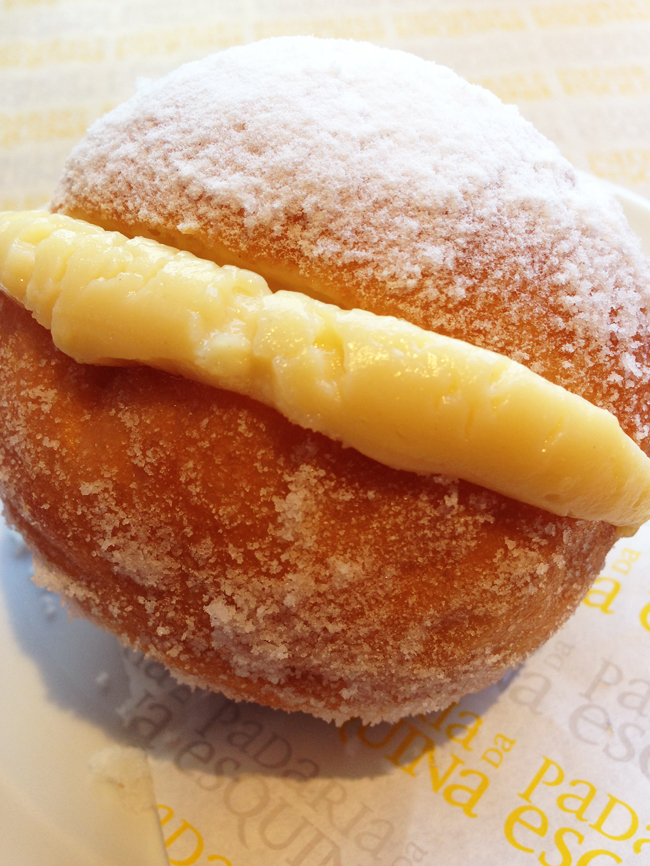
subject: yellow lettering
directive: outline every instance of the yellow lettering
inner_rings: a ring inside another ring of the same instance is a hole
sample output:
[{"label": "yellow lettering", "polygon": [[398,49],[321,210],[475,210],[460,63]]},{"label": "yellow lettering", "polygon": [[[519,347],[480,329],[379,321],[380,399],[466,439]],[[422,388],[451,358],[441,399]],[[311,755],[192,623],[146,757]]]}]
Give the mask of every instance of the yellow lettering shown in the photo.
[{"label": "yellow lettering", "polygon": [[[634,810],[627,804],[608,794],[609,801],[601,814],[594,824],[589,825],[591,828],[596,830],[607,838],[616,841],[624,841],[633,837],[639,825],[639,820]],[[620,834],[610,834],[603,829],[604,824],[616,806],[620,806],[627,810],[629,816],[630,822],[628,829]]]},{"label": "yellow lettering", "polygon": [[[580,797],[574,794],[564,794],[558,797],[557,802],[558,808],[565,812],[575,814],[579,820],[584,821],[589,820],[583,816],[586,810],[594,798],[597,792],[596,787],[588,781],[582,780],[574,780],[570,782],[570,786],[583,785],[588,786],[589,790],[585,797]],[[575,809],[567,807],[565,804],[571,800],[575,801],[580,805]]]},{"label": "yellow lettering", "polygon": [[455,769],[460,765],[465,762],[453,754],[451,756],[452,762],[442,777],[440,775],[435,760],[435,745],[428,753],[428,758],[432,788],[434,792],[439,792],[444,784],[449,778]]},{"label": "yellow lettering", "polygon": [[504,754],[510,751],[516,742],[508,738],[501,734],[497,734],[494,739],[495,747],[487,749],[480,758],[496,768],[500,767],[501,763],[503,762]]},{"label": "yellow lettering", "polygon": [[[610,607],[619,592],[621,588],[620,582],[614,578],[604,577],[600,577],[594,583],[592,588],[583,600],[583,604],[599,609],[606,614],[612,614],[615,612]],[[602,583],[608,583],[612,585],[609,590],[595,588]]]},{"label": "yellow lettering", "polygon": [[[534,853],[534,849],[525,846],[516,840],[514,833],[514,829],[518,823],[542,838],[548,830],[548,820],[544,812],[533,806],[520,806],[511,812],[507,818],[504,827],[504,833],[507,840],[511,845],[519,850],[529,853]],[[538,825],[532,824],[522,818],[528,811],[538,816],[540,820]]]},{"label": "yellow lettering", "polygon": [[576,836],[580,845],[584,840],[584,836],[577,831],[567,827],[559,828],[554,837],[554,841],[558,851],[562,857],[560,864],[549,864],[545,856],[547,852],[543,851],[538,859],[542,866],[571,866],[572,860],[572,855],[564,841],[564,837],[570,834]]},{"label": "yellow lettering", "polygon": [[622,858],[612,852],[602,849],[595,849],[584,853],[577,862],[576,866],[587,866],[587,864],[592,862],[597,856],[606,856],[612,859],[615,863],[620,864],[623,862]]},{"label": "yellow lettering", "polygon": [[641,557],[641,552],[628,548],[624,548],[620,558],[616,560],[612,566],[612,570],[625,575],[629,574],[633,564]]},{"label": "yellow lettering", "polygon": [[494,739],[494,743],[497,748],[499,748],[504,752],[509,752],[516,743],[516,740],[510,739],[501,734],[497,734]]},{"label": "yellow lettering", "polygon": [[232,862],[227,858],[220,855],[209,855],[207,859],[210,862],[215,862],[217,861],[222,863],[226,866],[232,866]]},{"label": "yellow lettering", "polygon": [[[460,772],[461,777],[475,776],[479,777],[479,781],[475,789],[469,786],[458,784],[448,786],[443,792],[444,799],[451,805],[460,807],[468,817],[473,818],[477,817],[476,813],[472,811],[473,808],[483,795],[489,786],[489,780],[487,776],[480,771],[467,769]],[[454,792],[466,792],[469,796],[465,799],[454,799]]]},{"label": "yellow lettering", "polygon": [[650,631],[650,603],[648,603],[642,610],[640,614],[640,620],[641,624],[646,630]]},{"label": "yellow lettering", "polygon": [[170,866],[191,866],[198,860],[202,853],[204,845],[202,835],[190,823],[183,819],[181,826],[165,840],[165,847],[169,848],[189,830],[194,836],[194,850],[186,857],[182,859],[173,859],[169,857]]},{"label": "yellow lettering", "polygon": [[[640,839],[636,840],[633,846],[633,851],[637,854],[641,852],[642,846],[646,844],[650,844],[650,838],[646,838],[644,839]],[[646,830],[650,830],[650,824],[645,827]]]},{"label": "yellow lettering", "polygon": [[[457,742],[462,745],[465,750],[470,751],[472,750],[469,745],[476,735],[482,723],[481,717],[472,712],[466,711],[458,714],[458,718],[472,717],[476,721],[470,726],[459,723],[450,725],[446,728],[445,733],[448,739]],[[464,732],[464,737],[460,735]]]},{"label": "yellow lettering", "polygon": [[[558,785],[564,780],[564,772],[559,764],[544,756],[544,761],[540,769],[526,790],[518,795],[528,802],[531,802],[530,797],[541,781],[545,786],[553,786]],[[553,766],[557,771],[554,778],[546,780],[546,774]]]},{"label": "yellow lettering", "polygon": [[158,810],[166,810],[165,816],[159,818],[160,824],[162,827],[172,818],[174,814],[174,810],[172,808],[162,804],[158,804],[157,807]]},{"label": "yellow lettering", "polygon": [[[388,760],[408,774],[415,776],[415,768],[424,755],[434,749],[434,742],[412,725],[407,725],[408,731],[407,735],[395,751],[390,755],[386,756]],[[400,764],[400,760],[405,753],[418,737],[422,738],[424,744],[419,753],[408,765],[404,765]]]},{"label": "yellow lettering", "polygon": [[[486,750],[481,757],[481,760],[485,761],[490,764],[494,767],[499,768],[503,760],[503,755],[497,748],[491,748]],[[495,759],[493,760],[488,756],[493,755]]]},{"label": "yellow lettering", "polygon": [[[386,756],[393,764],[411,775],[415,777],[415,768],[424,755],[434,749],[434,742],[415,727],[403,721],[400,721],[391,727],[383,738],[375,742],[367,738],[368,725],[361,725],[357,732],[360,741],[370,748],[379,749],[388,745],[399,731],[406,731],[404,738],[392,754]],[[407,764],[399,763],[408,750],[419,737],[423,741],[423,745],[413,759]]]}]

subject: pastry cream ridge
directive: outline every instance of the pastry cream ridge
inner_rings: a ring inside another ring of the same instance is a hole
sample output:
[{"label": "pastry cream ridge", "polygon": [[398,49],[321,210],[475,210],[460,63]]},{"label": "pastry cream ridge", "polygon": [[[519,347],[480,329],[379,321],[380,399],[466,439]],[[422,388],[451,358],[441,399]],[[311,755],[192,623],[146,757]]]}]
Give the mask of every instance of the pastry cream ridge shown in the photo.
[{"label": "pastry cream ridge", "polygon": [[55,346],[79,362],[98,364],[142,363],[249,396],[276,408],[294,423],[330,436],[389,466],[424,473],[438,473],[459,477],[555,513],[635,528],[650,516],[650,460],[622,430],[614,416],[499,354],[430,332],[404,321],[359,310],[343,310],[293,291],[272,293],[261,276],[230,266],[223,267],[148,239],[127,237],[72,218],[37,211],[0,214],[0,283],[9,294],[31,311],[39,323],[51,330]]}]

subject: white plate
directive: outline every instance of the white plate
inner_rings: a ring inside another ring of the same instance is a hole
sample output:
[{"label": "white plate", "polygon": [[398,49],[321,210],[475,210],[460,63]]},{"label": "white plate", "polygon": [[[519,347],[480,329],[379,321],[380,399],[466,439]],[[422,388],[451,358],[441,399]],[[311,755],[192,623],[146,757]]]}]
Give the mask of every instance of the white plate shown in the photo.
[{"label": "white plate", "polygon": [[[117,640],[81,620],[69,621],[56,596],[35,587],[28,579],[32,567],[18,537],[0,525],[0,656],[2,663],[0,685],[0,865],[5,866],[168,866],[162,836],[153,811],[135,814],[125,807],[116,789],[96,778],[88,768],[90,757],[105,746],[125,741],[118,710],[129,690],[121,662],[121,650]],[[613,184],[606,184],[623,206],[631,226],[641,236],[646,254],[650,254],[650,202]]]}]

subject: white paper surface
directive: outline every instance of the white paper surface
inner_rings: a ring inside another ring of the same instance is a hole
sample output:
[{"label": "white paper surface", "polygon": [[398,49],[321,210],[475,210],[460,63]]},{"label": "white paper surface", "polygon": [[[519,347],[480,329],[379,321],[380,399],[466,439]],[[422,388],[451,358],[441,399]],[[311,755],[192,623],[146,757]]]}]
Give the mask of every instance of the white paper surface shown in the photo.
[{"label": "white paper surface", "polygon": [[284,713],[180,687],[160,665],[129,654],[127,665],[133,695],[123,713],[130,735],[148,750],[171,864],[219,862],[242,866],[360,864],[530,864],[645,863],[650,858],[650,532],[648,525],[635,538],[622,540],[611,553],[601,576],[570,623],[526,664],[498,684],[444,712],[364,729],[356,720],[339,729],[301,714]]},{"label": "white paper surface", "polygon": [[129,781],[127,774],[116,780],[113,770],[120,767],[104,759],[97,768],[97,755],[121,749],[125,737],[117,710],[130,691],[122,662],[123,653],[116,639],[80,619],[70,622],[57,596],[34,585],[29,579],[32,570],[29,555],[19,536],[8,531],[0,518],[0,766],[0,865],[5,866],[159,866],[167,861],[153,796],[148,796],[145,766],[141,768],[142,781],[120,787],[115,781]]}]

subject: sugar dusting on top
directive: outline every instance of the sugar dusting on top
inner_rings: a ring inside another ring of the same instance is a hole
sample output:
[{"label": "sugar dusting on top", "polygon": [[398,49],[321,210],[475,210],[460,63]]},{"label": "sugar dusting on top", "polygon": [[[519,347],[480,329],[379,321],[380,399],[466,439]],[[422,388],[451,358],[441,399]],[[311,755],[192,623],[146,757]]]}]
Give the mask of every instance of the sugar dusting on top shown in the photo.
[{"label": "sugar dusting on top", "polygon": [[[556,148],[517,112],[482,88],[468,84],[450,70],[405,53],[349,41],[286,37],[234,48],[184,66],[154,84],[146,85],[129,101],[96,123],[73,153],[53,202],[54,209],[93,215],[165,237],[195,238],[239,255],[251,265],[279,262],[341,303],[396,315],[506,354],[622,416],[616,408],[625,389],[650,380],[646,355],[649,266],[617,205],[586,179],[578,176]],[[635,398],[623,395],[629,431],[639,442],[649,431]],[[584,373],[596,364],[608,372],[590,377]]]},{"label": "sugar dusting on top", "polygon": [[[395,473],[313,434],[297,430],[259,404],[150,371],[81,367],[58,355],[36,334],[38,353],[28,349],[24,321],[0,342],[0,380],[8,396],[0,447],[0,479],[10,514],[23,531],[57,520],[58,564],[74,575],[67,590],[93,618],[197,680],[234,694],[341,720],[359,714],[367,723],[442,707],[491,681],[549,635],[579,602],[614,538],[610,527],[548,516],[462,482]],[[647,264],[615,205],[577,176],[550,143],[497,98],[418,58],[365,45],[302,38],[273,40],[224,52],[176,71],[94,125],[72,156],[52,206],[168,237],[200,237],[255,261],[279,261],[333,290],[337,273],[346,303],[397,315],[503,352],[614,410],[637,439],[647,434]],[[43,449],[32,431],[61,441],[62,447]],[[147,580],[141,570],[146,557],[159,564]],[[5,309],[0,321],[7,330],[18,312]],[[68,496],[73,478],[82,495]]]}]

